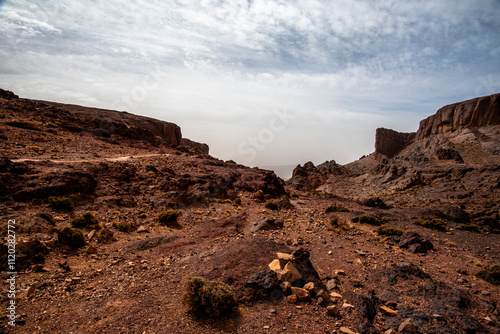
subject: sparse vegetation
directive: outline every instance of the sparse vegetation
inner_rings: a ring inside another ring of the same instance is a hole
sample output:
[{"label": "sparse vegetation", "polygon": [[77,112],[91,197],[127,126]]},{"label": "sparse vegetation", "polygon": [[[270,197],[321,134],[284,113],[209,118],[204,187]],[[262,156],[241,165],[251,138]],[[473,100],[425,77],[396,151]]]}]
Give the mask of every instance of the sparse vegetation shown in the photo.
[{"label": "sparse vegetation", "polygon": [[84,246],[86,243],[85,239],[81,231],[77,229],[67,227],[57,232],[58,236],[58,240],[60,244],[68,246],[74,249],[76,249]]},{"label": "sparse vegetation", "polygon": [[457,230],[469,231],[471,232],[480,233],[481,231],[480,227],[478,225],[474,224],[462,224],[456,227]]},{"label": "sparse vegetation", "polygon": [[39,153],[41,151],[41,147],[37,146],[27,146],[28,149],[32,150],[37,153]]},{"label": "sparse vegetation", "polygon": [[385,225],[383,225],[379,227],[376,232],[380,235],[391,236],[399,236],[403,235],[405,231],[403,230],[392,227],[389,227]]},{"label": "sparse vegetation", "polygon": [[390,208],[388,206],[382,199],[378,198],[369,198],[365,200],[361,203],[369,207],[373,207],[382,209],[386,209]]},{"label": "sparse vegetation", "polygon": [[351,220],[355,223],[366,224],[378,226],[382,225],[387,222],[388,222],[388,219],[386,218],[385,217],[380,219],[376,217],[368,215],[362,215],[362,216],[354,218]]},{"label": "sparse vegetation", "polygon": [[240,198],[236,198],[234,201],[235,205],[241,205],[242,202]]},{"label": "sparse vegetation", "polygon": [[272,200],[268,200],[265,204],[265,208],[271,210],[278,210],[279,208],[277,204]]},{"label": "sparse vegetation", "polygon": [[454,242],[449,241],[445,243],[446,246],[453,247],[457,247],[457,244]]},{"label": "sparse vegetation", "polygon": [[186,284],[182,300],[187,309],[188,314],[189,314],[196,318],[216,318],[225,317],[236,314],[237,306],[234,293],[229,286],[221,282],[213,281],[207,281],[202,278],[196,277],[188,280]]},{"label": "sparse vegetation", "polygon": [[56,222],[54,218],[51,214],[48,213],[42,212],[38,214],[38,218],[39,217],[45,220],[51,224],[54,227]]},{"label": "sparse vegetation", "polygon": [[339,205],[330,205],[325,211],[325,213],[342,212],[350,212],[350,210],[349,209]]},{"label": "sparse vegetation", "polygon": [[348,230],[349,228],[347,221],[342,218],[338,216],[337,216],[330,218],[330,224],[332,228],[339,228],[343,230]]},{"label": "sparse vegetation", "polygon": [[99,224],[99,220],[93,213],[89,212],[88,212],[84,214],[84,215],[76,217],[70,220],[70,223],[72,227],[77,228],[102,228]]},{"label": "sparse vegetation", "polygon": [[48,198],[48,199],[50,207],[51,207],[56,210],[67,211],[71,211],[74,209],[74,205],[72,201],[67,197],[58,197],[52,196]]},{"label": "sparse vegetation", "polygon": [[1,133],[0,134],[0,140],[8,140],[8,138],[5,134]]},{"label": "sparse vegetation", "polygon": [[431,220],[414,220],[413,224],[424,227],[424,228],[435,229],[433,230],[443,231],[443,232],[447,230],[447,224],[443,221],[441,219],[435,218]]},{"label": "sparse vegetation", "polygon": [[179,223],[178,222],[178,217],[180,216],[181,212],[177,210],[168,210],[160,213],[158,217],[159,222],[164,225],[173,228],[179,228],[181,227]]},{"label": "sparse vegetation", "polygon": [[139,214],[139,218],[143,219],[147,219],[148,217],[147,213],[142,212],[142,213]]},{"label": "sparse vegetation", "polygon": [[492,284],[496,285],[500,285],[500,265],[495,265],[493,266],[485,269],[477,273],[476,276]]},{"label": "sparse vegetation", "polygon": [[125,233],[129,233],[134,230],[134,229],[131,223],[127,222],[113,222],[112,225],[115,228],[120,231]]}]

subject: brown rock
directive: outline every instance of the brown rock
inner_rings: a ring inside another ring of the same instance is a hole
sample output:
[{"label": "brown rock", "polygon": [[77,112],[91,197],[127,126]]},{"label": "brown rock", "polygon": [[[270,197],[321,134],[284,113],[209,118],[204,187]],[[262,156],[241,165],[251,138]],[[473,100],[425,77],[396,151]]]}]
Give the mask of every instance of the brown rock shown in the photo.
[{"label": "brown rock", "polygon": [[288,296],[287,297],[287,302],[292,303],[290,304],[294,304],[297,303],[298,299],[297,295],[293,294]]},{"label": "brown rock", "polygon": [[328,315],[334,317],[339,317],[340,313],[340,307],[337,305],[329,305],[331,306],[327,306],[326,310]]},{"label": "brown rock", "polygon": [[418,333],[418,326],[413,322],[411,318],[408,318],[401,323],[398,329],[398,332],[403,333]]},{"label": "brown rock", "polygon": [[95,254],[97,252],[97,248],[93,245],[89,245],[89,246],[86,251],[87,254]]},{"label": "brown rock", "polygon": [[416,140],[422,140],[434,134],[446,133],[450,133],[460,129],[477,127],[500,124],[500,94],[495,94],[445,106],[438,110],[436,114],[429,117],[421,121],[416,136]]},{"label": "brown rock", "polygon": [[310,297],[310,293],[308,290],[300,288],[295,287],[291,287],[291,292],[299,298],[299,300],[305,300],[309,298]]},{"label": "brown rock", "polygon": [[345,327],[341,327],[340,330],[341,333],[348,334],[357,334],[348,328],[346,327]]},{"label": "brown rock", "polygon": [[390,158],[396,155],[413,141],[415,137],[416,133],[402,133],[389,129],[381,128],[376,129],[375,142],[375,153],[378,154],[384,155]]},{"label": "brown rock", "polygon": [[390,309],[390,308],[383,305],[381,306],[380,307],[381,311],[387,315],[391,316],[395,316],[398,315],[398,311]]},{"label": "brown rock", "polygon": [[310,291],[314,290],[315,286],[313,282],[309,282],[305,284],[303,288],[306,290]]}]

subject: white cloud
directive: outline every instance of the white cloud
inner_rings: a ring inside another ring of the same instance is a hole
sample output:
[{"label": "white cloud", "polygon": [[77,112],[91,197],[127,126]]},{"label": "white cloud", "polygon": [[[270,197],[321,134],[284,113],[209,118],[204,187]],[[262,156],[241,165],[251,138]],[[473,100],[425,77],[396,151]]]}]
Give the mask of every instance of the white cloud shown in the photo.
[{"label": "white cloud", "polygon": [[[500,71],[499,3],[491,0],[454,2],[450,0],[409,2],[387,1],[253,0],[177,0],[138,2],[113,0],[89,1],[52,0],[36,3],[20,0],[7,2],[0,11],[0,85],[24,96],[105,107],[124,106],[123,98],[134,94],[141,98],[127,104],[129,111],[161,118],[178,123],[186,136],[209,143],[214,155],[227,159],[241,160],[237,145],[267,127],[275,111],[292,109],[298,117],[258,152],[253,164],[271,165],[335,159],[346,162],[372,150],[375,127],[384,126],[404,131],[415,130],[419,120],[445,104],[473,97],[478,92],[490,92],[494,84],[484,84],[484,78],[497,77]],[[151,80],[152,72],[155,83],[142,94],[145,80]]]}]

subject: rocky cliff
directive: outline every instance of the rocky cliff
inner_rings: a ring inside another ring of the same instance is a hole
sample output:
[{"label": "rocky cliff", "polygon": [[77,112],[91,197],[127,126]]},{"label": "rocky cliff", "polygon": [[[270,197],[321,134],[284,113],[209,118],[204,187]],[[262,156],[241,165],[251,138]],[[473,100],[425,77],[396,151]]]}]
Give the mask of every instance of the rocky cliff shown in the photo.
[{"label": "rocky cliff", "polygon": [[375,141],[375,153],[384,155],[388,157],[392,157],[398,154],[399,152],[413,141],[415,137],[415,133],[403,133],[399,132],[389,129],[384,128],[380,128],[376,130]]},{"label": "rocky cliff", "polygon": [[85,130],[90,131],[102,137],[108,137],[114,134],[128,138],[145,141],[157,145],[161,145],[176,146],[180,145],[196,149],[205,154],[208,154],[209,148],[207,144],[196,142],[182,137],[181,128],[176,124],[151,118],[118,111],[85,107],[74,105],[43,101],[37,101],[37,108],[53,113],[64,114],[65,124],[77,130],[80,127]]},{"label": "rocky cliff", "polygon": [[474,128],[491,125],[496,125],[500,124],[500,94],[495,94],[445,106],[438,110],[436,114],[429,117],[421,121],[416,136],[416,140],[421,140],[435,134],[446,133],[450,133],[461,129],[470,128]]}]

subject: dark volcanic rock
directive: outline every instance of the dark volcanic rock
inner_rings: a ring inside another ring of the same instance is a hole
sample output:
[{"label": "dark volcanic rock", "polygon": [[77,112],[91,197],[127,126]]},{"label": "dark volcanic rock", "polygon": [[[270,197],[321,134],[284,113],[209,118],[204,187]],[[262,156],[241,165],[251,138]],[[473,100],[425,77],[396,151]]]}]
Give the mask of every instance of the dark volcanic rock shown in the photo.
[{"label": "dark volcanic rock", "polygon": [[208,155],[209,153],[209,147],[207,144],[203,143],[199,143],[186,138],[182,138],[181,143],[184,146],[192,148],[204,154]]},{"label": "dark volcanic rock", "polygon": [[434,250],[433,244],[429,240],[424,238],[416,232],[410,232],[406,232],[402,235],[400,243],[397,245],[401,248],[406,248],[413,253],[426,253],[430,250]]}]

